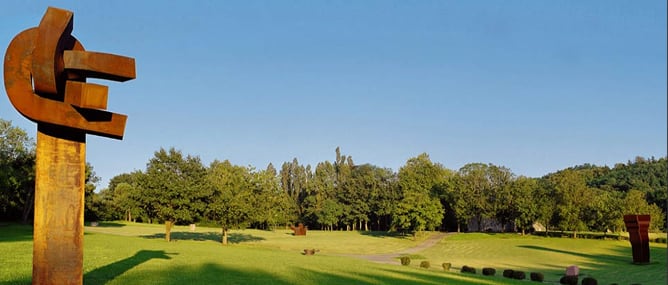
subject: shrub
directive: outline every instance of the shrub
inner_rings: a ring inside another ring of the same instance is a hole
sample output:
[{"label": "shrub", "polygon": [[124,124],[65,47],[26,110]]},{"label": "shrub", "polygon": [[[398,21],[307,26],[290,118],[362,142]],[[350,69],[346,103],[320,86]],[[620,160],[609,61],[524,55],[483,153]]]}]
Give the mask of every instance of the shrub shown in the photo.
[{"label": "shrub", "polygon": [[597,280],[591,277],[584,277],[581,284],[584,285],[597,285]]},{"label": "shrub", "polygon": [[428,261],[421,261],[420,266],[421,268],[425,268],[426,269],[430,268],[430,262]]},{"label": "shrub", "polygon": [[470,273],[474,274],[476,273],[476,269],[475,268],[464,265],[461,269],[461,273]]},{"label": "shrub", "polygon": [[514,271],[513,274],[513,278],[519,280],[523,280],[527,277],[526,276],[525,272],[521,271]]},{"label": "shrub", "polygon": [[510,269],[507,269],[503,271],[503,277],[510,278],[514,277],[513,276],[514,270]]},{"label": "shrub", "polygon": [[530,278],[532,281],[543,282],[544,278],[544,275],[541,273],[537,272],[533,272],[531,273],[530,274]]},{"label": "shrub", "polygon": [[451,267],[451,263],[443,263],[442,266],[444,270],[445,271],[449,271]]},{"label": "shrub", "polygon": [[409,265],[411,261],[410,257],[406,256],[404,256],[400,258],[401,262],[402,265],[407,266]]},{"label": "shrub", "polygon": [[579,284],[578,283],[578,276],[563,276],[560,280],[560,284],[575,285]]},{"label": "shrub", "polygon": [[486,276],[494,276],[496,272],[497,271],[493,268],[483,268],[482,270],[482,274]]}]

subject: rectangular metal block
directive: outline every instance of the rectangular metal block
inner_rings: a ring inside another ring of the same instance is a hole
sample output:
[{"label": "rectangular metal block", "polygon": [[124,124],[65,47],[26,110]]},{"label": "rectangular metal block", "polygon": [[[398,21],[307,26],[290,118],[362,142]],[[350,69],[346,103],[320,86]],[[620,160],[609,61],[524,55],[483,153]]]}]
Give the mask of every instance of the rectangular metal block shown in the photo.
[{"label": "rectangular metal block", "polygon": [[107,108],[108,92],[108,87],[103,85],[73,81],[67,81],[66,85],[64,101],[75,106],[82,108],[97,109],[101,109],[103,110]]}]

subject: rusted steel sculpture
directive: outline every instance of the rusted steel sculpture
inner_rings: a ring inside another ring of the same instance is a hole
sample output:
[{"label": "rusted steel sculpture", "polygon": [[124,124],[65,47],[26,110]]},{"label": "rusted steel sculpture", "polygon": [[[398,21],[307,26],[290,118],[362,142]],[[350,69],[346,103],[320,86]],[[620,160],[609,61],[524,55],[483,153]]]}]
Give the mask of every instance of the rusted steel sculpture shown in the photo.
[{"label": "rusted steel sculpture", "polygon": [[650,223],[650,215],[624,215],[623,220],[624,218],[625,225],[629,234],[629,238],[632,248],[633,263],[640,264],[646,264],[650,262],[649,237],[648,230]]},{"label": "rusted steel sculpture", "polygon": [[122,140],[127,116],[106,111],[108,87],[85,82],[87,77],[119,81],[135,79],[135,66],[134,59],[117,55],[86,51],[80,42],[71,35],[73,27],[73,13],[66,10],[49,7],[38,26],[26,30],[16,35],[7,48],[4,60],[4,79],[6,92],[14,107],[25,117],[37,123],[36,174],[34,219],[33,284],[83,284],[83,228],[85,161],[85,134],[92,134]]}]

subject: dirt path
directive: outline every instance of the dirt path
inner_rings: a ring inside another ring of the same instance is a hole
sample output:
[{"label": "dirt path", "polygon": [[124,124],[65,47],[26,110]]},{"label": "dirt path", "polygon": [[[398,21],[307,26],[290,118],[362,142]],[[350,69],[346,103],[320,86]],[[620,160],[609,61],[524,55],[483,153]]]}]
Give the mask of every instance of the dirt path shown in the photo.
[{"label": "dirt path", "polygon": [[378,263],[395,264],[401,264],[398,258],[402,255],[415,253],[429,248],[436,244],[446,236],[453,233],[443,233],[439,232],[432,235],[420,244],[414,247],[408,248],[395,253],[380,254],[370,255],[344,255],[346,256],[364,259],[374,262]]}]

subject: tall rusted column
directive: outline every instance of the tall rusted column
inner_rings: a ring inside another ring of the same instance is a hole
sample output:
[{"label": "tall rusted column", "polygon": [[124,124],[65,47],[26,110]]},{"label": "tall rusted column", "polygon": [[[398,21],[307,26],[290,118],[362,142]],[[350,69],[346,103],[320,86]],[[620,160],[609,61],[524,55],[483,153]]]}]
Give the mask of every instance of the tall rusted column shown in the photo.
[{"label": "tall rusted column", "polygon": [[649,238],[648,231],[650,223],[650,215],[624,215],[623,220],[624,218],[625,225],[629,234],[629,240],[632,246],[632,250],[633,262],[637,264],[648,264],[650,260]]},{"label": "tall rusted column", "polygon": [[4,60],[4,79],[6,92],[14,107],[23,115],[38,124],[36,156],[36,176],[34,217],[33,284],[83,284],[83,252],[85,160],[85,134],[93,134],[122,140],[127,116],[106,111],[108,87],[102,85],[85,83],[87,77],[119,81],[125,81],[135,78],[134,59],[111,54],[85,51],[81,43],[70,34],[73,28],[73,12],[49,7],[38,27],[28,29],[15,36],[7,49]]},{"label": "tall rusted column", "polygon": [[35,193],[33,265],[33,284],[82,284],[83,272],[83,235],[84,223],[83,219],[84,207],[85,149],[85,133],[80,131],[64,130],[54,126],[44,125],[39,125],[37,135],[36,178]]}]

